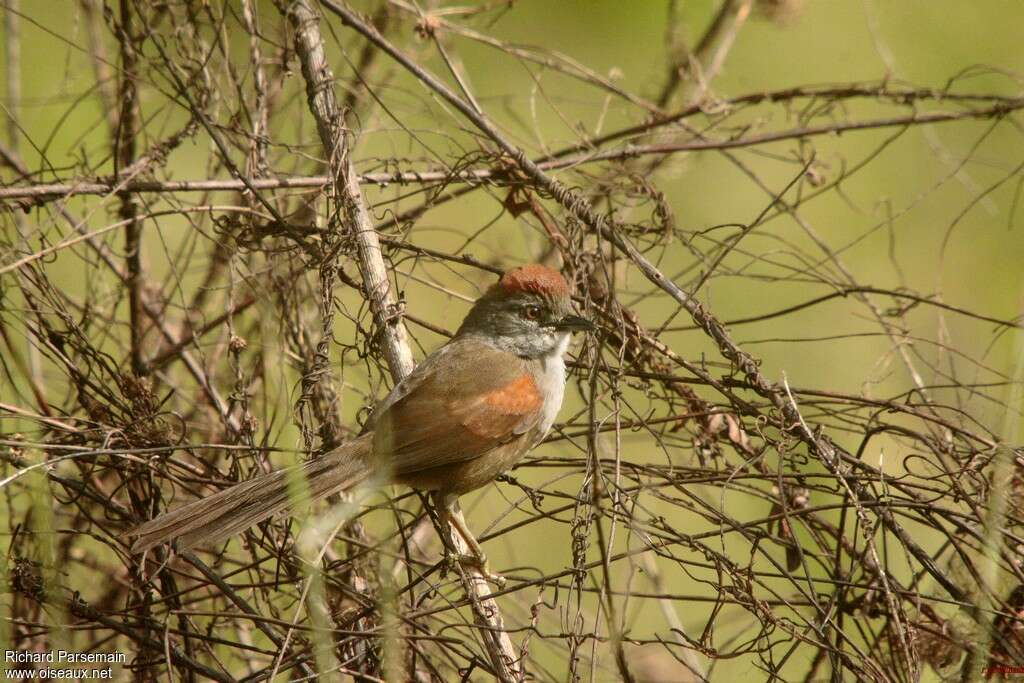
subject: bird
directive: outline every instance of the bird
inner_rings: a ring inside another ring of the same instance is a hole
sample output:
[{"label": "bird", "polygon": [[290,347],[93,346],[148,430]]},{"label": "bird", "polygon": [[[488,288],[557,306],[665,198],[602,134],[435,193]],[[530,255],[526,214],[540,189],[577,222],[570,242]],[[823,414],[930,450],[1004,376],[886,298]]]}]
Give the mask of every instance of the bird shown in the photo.
[{"label": "bird", "polygon": [[[484,486],[503,473],[547,436],[563,403],[566,375],[565,356],[573,333],[593,331],[595,326],[576,312],[567,280],[556,270],[540,264],[528,264],[507,270],[472,306],[453,338],[429,355],[378,404],[359,436],[316,458],[247,480],[158,516],[129,531],[134,555],[168,543],[178,552],[223,541],[275,515],[292,510],[298,505],[352,489],[366,482],[405,485],[432,495],[444,522],[452,523],[485,569],[487,563],[482,551],[456,511],[459,496]],[[297,477],[305,486],[294,486]]]}]

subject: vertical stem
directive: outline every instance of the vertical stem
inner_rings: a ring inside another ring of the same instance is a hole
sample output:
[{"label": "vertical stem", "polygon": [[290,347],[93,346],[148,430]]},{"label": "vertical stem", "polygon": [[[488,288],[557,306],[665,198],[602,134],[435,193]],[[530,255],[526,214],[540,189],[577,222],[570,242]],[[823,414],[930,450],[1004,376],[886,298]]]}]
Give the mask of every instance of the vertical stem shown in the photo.
[{"label": "vertical stem", "polygon": [[[117,103],[119,110],[113,142],[114,177],[133,165],[137,152],[137,137],[139,130],[137,91],[137,55],[134,42],[132,0],[119,0],[119,23],[116,28],[121,64]],[[126,262],[124,284],[128,292],[131,368],[134,375],[142,378],[148,371],[143,355],[143,338],[144,304],[142,296],[141,261],[141,226],[138,220],[138,201],[132,193],[120,193],[119,218],[128,222],[125,227],[124,240]],[[145,478],[141,478],[126,487],[135,512],[145,519],[149,501],[160,492],[150,490]],[[134,567],[132,579],[142,600],[138,610],[145,622],[149,620],[152,603],[152,594],[141,572],[141,567]],[[140,669],[135,672],[135,680],[141,683],[155,680],[155,674],[151,670]],[[144,647],[143,657],[160,656]]]},{"label": "vertical stem", "polygon": [[[137,80],[137,55],[134,43],[131,0],[120,0],[120,28],[118,32],[121,58],[121,77],[118,99],[120,110],[114,144],[115,177],[134,162],[137,152],[137,136],[139,132]],[[139,377],[148,373],[143,355],[144,315],[142,300],[141,253],[141,225],[136,219],[138,215],[138,204],[133,195],[124,192],[121,196],[119,215],[122,220],[130,220],[125,229],[125,241],[127,286],[129,300],[130,350],[132,371]]]},{"label": "vertical stem", "polygon": [[254,112],[252,112],[252,140],[247,171],[250,176],[259,177],[267,175],[269,166],[267,157],[268,145],[267,137],[269,117],[268,102],[268,87],[261,49],[257,14],[252,5],[252,0],[242,0],[243,19],[250,36],[250,61],[252,65],[253,87],[255,94]]},{"label": "vertical stem", "polygon": [[20,65],[20,24],[19,10],[20,0],[7,0],[5,4],[4,27],[6,62],[6,97],[8,114],[6,118],[9,147],[14,153],[18,153],[19,139],[18,120],[21,90]]},{"label": "vertical stem", "polygon": [[[20,141],[21,133],[19,129],[21,92],[20,0],[9,0],[5,4],[4,27],[6,62],[6,93],[8,150],[13,156],[20,156]],[[41,412],[49,416],[50,410],[45,395],[45,384],[42,373],[42,360],[41,355],[33,340],[33,335],[28,335],[26,339],[27,368],[26,378],[34,393]],[[29,244],[28,229],[24,214],[19,211],[11,211],[21,247],[28,253],[32,251]],[[26,315],[25,324],[29,329],[36,327]],[[19,273],[19,282],[25,283],[24,276]]]}]

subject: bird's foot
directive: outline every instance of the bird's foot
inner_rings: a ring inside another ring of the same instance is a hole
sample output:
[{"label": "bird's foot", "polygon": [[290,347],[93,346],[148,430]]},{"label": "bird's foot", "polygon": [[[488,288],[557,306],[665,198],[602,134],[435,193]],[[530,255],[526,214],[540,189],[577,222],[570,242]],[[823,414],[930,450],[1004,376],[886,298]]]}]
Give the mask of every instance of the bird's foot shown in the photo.
[{"label": "bird's foot", "polygon": [[491,572],[487,556],[461,553],[445,553],[445,562],[448,568],[454,569],[457,562],[463,569],[468,568],[475,569],[486,580],[496,584],[499,588],[503,588],[507,583],[506,578],[499,574]]}]

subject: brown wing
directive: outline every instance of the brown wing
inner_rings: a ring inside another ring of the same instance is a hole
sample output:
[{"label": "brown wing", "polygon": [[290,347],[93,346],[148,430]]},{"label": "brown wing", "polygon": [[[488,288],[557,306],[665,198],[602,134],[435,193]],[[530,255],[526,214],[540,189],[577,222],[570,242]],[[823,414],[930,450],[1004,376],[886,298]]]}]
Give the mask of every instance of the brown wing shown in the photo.
[{"label": "brown wing", "polygon": [[396,475],[400,475],[475,458],[533,428],[538,422],[543,399],[525,360],[473,339],[459,339],[452,342],[424,361],[408,379],[382,405],[375,420],[374,454],[384,460]]}]

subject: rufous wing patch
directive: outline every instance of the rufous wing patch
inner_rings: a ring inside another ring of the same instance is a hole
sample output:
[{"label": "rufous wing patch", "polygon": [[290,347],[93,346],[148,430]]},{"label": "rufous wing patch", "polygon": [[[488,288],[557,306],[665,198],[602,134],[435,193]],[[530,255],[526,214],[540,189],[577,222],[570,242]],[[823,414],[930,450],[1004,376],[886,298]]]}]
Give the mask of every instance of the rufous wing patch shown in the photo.
[{"label": "rufous wing patch", "polygon": [[542,399],[535,381],[529,374],[523,374],[508,384],[485,395],[484,399],[487,404],[495,409],[506,413],[522,415],[534,410],[539,409],[542,403]]},{"label": "rufous wing patch", "polygon": [[527,372],[512,381],[479,397],[464,413],[462,423],[468,430],[480,436],[494,438],[503,438],[511,434],[516,425],[529,414],[540,410],[543,402],[540,392],[534,380]]}]

